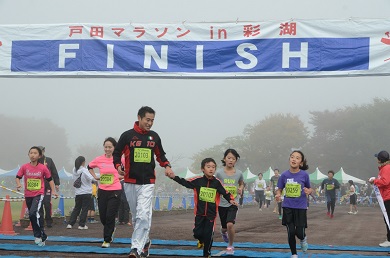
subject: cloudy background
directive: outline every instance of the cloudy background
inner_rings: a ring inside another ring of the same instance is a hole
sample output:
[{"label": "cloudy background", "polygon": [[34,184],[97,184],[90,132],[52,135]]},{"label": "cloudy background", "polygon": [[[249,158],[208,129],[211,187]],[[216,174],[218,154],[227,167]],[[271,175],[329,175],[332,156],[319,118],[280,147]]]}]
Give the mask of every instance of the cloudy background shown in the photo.
[{"label": "cloudy background", "polygon": [[[253,124],[273,114],[282,113],[291,113],[297,116],[309,126],[310,111],[337,110],[348,106],[372,103],[373,97],[390,98],[389,77],[352,77],[350,78],[286,79],[254,79],[228,80],[216,79],[212,80],[200,79],[96,79],[0,78],[0,114],[12,117],[25,117],[51,120],[55,125],[65,128],[69,147],[73,152],[82,144],[102,144],[103,139],[108,136],[118,137],[124,131],[131,127],[136,119],[136,113],[141,106],[148,105],[157,111],[154,128],[160,135],[169,158],[182,157],[178,162],[181,166],[189,166],[192,162],[190,157],[201,150],[220,143],[227,137],[240,135],[247,124]],[[78,1],[26,0],[21,1],[3,0],[0,3],[0,24],[91,23],[114,23],[141,22],[171,23],[181,21],[193,22],[212,21],[226,22],[239,20],[246,21],[276,20],[293,18],[302,19],[345,19],[350,17],[369,18],[387,18],[390,7],[390,1],[371,1],[357,0],[335,1],[230,1],[181,1],[177,0],[163,1],[111,1],[89,0]],[[52,143],[41,142],[36,145],[47,145]],[[19,150],[26,154],[27,147]],[[48,150],[49,156],[56,156]],[[33,138],[35,132],[30,132]]]}]

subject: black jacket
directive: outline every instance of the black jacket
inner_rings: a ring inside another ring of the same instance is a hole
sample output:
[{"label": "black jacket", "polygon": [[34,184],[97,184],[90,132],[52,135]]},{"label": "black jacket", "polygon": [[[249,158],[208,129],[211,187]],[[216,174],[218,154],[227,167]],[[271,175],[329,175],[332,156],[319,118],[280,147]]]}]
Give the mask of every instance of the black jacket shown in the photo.
[{"label": "black jacket", "polygon": [[[140,184],[154,184],[156,178],[154,168],[155,170],[155,162],[154,155],[162,168],[169,164],[164,152],[159,135],[153,131],[144,131],[138,126],[138,122],[135,121],[134,128],[123,133],[120,137],[113,153],[113,162],[116,169],[120,166],[124,165],[125,173],[124,179],[125,183]],[[125,163],[126,164],[121,164],[122,155],[124,155]]]},{"label": "black jacket", "polygon": [[[216,217],[220,200],[220,195],[222,195],[227,201],[234,200],[234,196],[229,193],[223,186],[219,179],[214,177],[209,179],[205,176],[201,176],[193,178],[188,180],[175,176],[173,180],[182,185],[186,187],[194,190],[194,201],[196,205],[194,208],[194,213],[199,216]],[[215,199],[214,197],[212,201],[205,201],[201,196],[205,194],[204,190],[202,193],[202,188],[206,188],[211,189],[209,188],[216,189]]]},{"label": "black jacket", "polygon": [[[55,185],[60,185],[60,181],[59,177],[58,172],[55,165],[53,160],[49,157],[47,157],[43,155],[38,161],[40,163],[46,165],[50,172],[51,172],[51,176]],[[45,180],[45,187],[46,191],[47,189],[51,190],[49,181]]]}]

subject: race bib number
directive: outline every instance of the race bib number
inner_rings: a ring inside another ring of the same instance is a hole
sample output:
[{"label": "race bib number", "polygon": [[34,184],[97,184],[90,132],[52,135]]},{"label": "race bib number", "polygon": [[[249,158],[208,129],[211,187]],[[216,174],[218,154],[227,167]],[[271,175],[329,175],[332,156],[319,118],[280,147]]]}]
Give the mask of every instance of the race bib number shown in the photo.
[{"label": "race bib number", "polygon": [[227,191],[234,196],[235,199],[237,195],[237,187],[235,186],[224,186]]},{"label": "race bib number", "polygon": [[206,202],[215,203],[216,193],[216,189],[204,187],[201,187],[200,190],[199,199]]},{"label": "race bib number", "polygon": [[297,183],[287,183],[285,189],[286,191],[285,196],[288,197],[292,198],[296,198],[301,196],[301,185]]},{"label": "race bib number", "polygon": [[31,191],[40,190],[41,188],[41,180],[39,179],[34,179],[30,178],[28,179],[27,180],[27,189]]},{"label": "race bib number", "polygon": [[100,177],[100,183],[103,184],[113,184],[114,180],[114,175],[112,174],[102,174]]},{"label": "race bib number", "polygon": [[151,149],[143,148],[135,148],[134,151],[134,162],[150,163],[151,161]]},{"label": "race bib number", "polygon": [[333,190],[334,188],[335,187],[331,184],[327,184],[326,189],[329,190]]}]

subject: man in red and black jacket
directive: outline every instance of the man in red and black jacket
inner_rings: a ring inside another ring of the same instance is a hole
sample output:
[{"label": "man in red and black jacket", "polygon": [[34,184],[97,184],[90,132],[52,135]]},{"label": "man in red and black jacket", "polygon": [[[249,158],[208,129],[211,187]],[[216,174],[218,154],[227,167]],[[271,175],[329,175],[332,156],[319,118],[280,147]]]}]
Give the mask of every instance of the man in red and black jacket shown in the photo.
[{"label": "man in red and black jacket", "polygon": [[178,183],[186,187],[194,190],[194,201],[195,205],[194,209],[195,217],[195,225],[193,231],[195,239],[198,239],[198,248],[203,248],[203,257],[211,257],[211,249],[213,241],[213,234],[215,226],[215,218],[216,218],[221,195],[230,203],[237,206],[234,196],[229,193],[223,186],[219,179],[215,178],[214,176],[216,169],[216,162],[211,158],[207,158],[202,161],[201,166],[204,175],[187,180],[174,175],[173,173],[167,175]]},{"label": "man in red and black jacket", "polygon": [[[165,175],[172,173],[171,166],[165,155],[159,135],[150,129],[154,122],[155,112],[152,108],[145,106],[138,111],[138,121],[134,123],[134,128],[124,132],[120,137],[113,153],[113,159],[114,165],[120,175],[124,175],[124,184],[123,188],[131,210],[132,216],[132,222],[134,229],[132,236],[131,250],[128,258],[134,258],[145,257],[149,256],[149,249],[151,242],[149,238],[150,228],[152,216],[152,200],[156,178],[155,173],[155,156],[161,167],[165,167]],[[123,165],[121,161],[123,154],[125,161]]]}]

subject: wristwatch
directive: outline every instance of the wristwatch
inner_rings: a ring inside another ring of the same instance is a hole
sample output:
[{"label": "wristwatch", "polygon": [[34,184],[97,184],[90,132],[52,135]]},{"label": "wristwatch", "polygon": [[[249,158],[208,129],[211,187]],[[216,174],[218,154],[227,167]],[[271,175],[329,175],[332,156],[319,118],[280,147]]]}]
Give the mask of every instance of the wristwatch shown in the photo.
[{"label": "wristwatch", "polygon": [[165,168],[168,167],[172,168],[171,164],[169,162],[165,167]]}]

